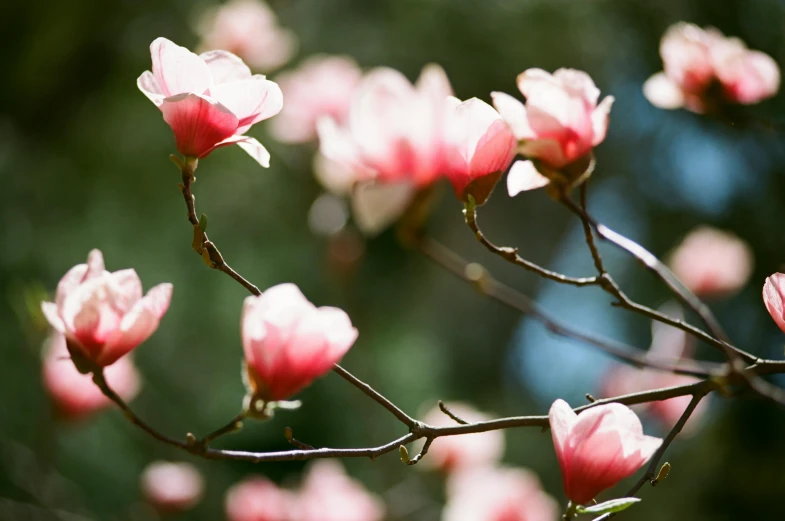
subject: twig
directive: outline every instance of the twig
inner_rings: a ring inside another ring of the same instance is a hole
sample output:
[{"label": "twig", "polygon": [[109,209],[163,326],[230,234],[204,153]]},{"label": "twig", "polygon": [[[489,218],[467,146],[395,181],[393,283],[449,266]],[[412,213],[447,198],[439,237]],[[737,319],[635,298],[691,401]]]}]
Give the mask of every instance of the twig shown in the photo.
[{"label": "twig", "polygon": [[245,413],[240,413],[224,426],[203,437],[199,442],[203,447],[207,448],[212,441],[224,435],[232,433],[242,429],[245,417]]},{"label": "twig", "polygon": [[335,364],[332,371],[339,375],[385,408],[399,420],[411,429],[415,428],[420,424],[416,420],[408,415],[389,400],[383,396],[370,386],[353,375],[339,365]]},{"label": "twig", "polygon": [[422,448],[418,454],[413,458],[412,458],[405,463],[408,465],[415,465],[427,454],[430,447],[434,439],[435,438],[427,437],[425,442]]},{"label": "twig", "polygon": [[465,425],[469,423],[468,422],[459,417],[454,413],[440,400],[438,402],[438,406],[441,411],[442,412],[454,421],[459,424]]}]

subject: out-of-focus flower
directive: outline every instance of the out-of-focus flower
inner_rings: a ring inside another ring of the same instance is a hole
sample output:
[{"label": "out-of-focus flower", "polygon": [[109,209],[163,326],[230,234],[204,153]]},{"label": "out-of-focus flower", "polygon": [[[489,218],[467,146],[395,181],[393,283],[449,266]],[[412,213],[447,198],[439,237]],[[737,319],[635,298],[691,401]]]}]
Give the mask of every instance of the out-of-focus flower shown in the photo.
[{"label": "out-of-focus flower", "polygon": [[[697,382],[697,378],[651,369],[639,369],[624,365],[619,365],[612,368],[602,380],[601,395],[605,397],[613,397],[667,387],[686,385]],[[664,362],[675,363],[680,359],[688,355],[692,349],[691,339],[684,331],[653,320],[652,327],[652,343],[647,354],[648,359]],[[691,396],[683,396],[634,406],[634,410],[649,414],[668,429],[675,425],[691,401]],[[682,435],[688,435],[698,426],[708,407],[708,400],[704,399],[696,407],[682,431]],[[680,311],[670,311],[671,305],[661,311],[671,316],[680,317]]]},{"label": "out-of-focus flower", "polygon": [[283,97],[277,84],[260,75],[253,75],[240,58],[226,51],[211,51],[198,55],[164,38],[158,38],[151,44],[152,72],[146,70],[137,80],[138,88],[163,112],[163,117],[173,130],[178,151],[186,157],[203,158],[218,147],[237,144],[265,168],[269,166],[269,153],[256,139],[243,135],[256,123],[276,115],[282,109]]},{"label": "out-of-focus flower", "polygon": [[172,285],[167,283],[156,285],[143,298],[141,280],[132,268],[111,273],[105,270],[102,253],[97,249],[91,251],[86,264],[76,265],[65,274],[58,284],[55,302],[43,302],[41,308],[50,324],[56,331],[65,335],[69,352],[77,367],[83,372],[90,372],[96,367],[109,366],[150,337],[158,327],[160,319],[168,309],[172,293]]},{"label": "out-of-focus flower", "polygon": [[253,397],[269,402],[283,400],[293,395],[330,370],[334,363],[338,362],[353,344],[358,334],[345,311],[332,307],[317,307],[310,303],[294,284],[281,284],[268,289],[260,296],[247,297],[243,307],[241,329],[249,383],[252,388]]},{"label": "out-of-focus flower", "polygon": [[[80,418],[108,406],[111,402],[94,383],[91,376],[79,372],[71,361],[64,335],[54,332],[48,340],[42,368],[42,376],[44,387],[52,399],[57,411],[64,417],[68,419]],[[137,395],[141,384],[139,375],[130,357],[125,357],[105,370],[105,378],[114,391],[128,403]]]},{"label": "out-of-focus flower", "polygon": [[204,488],[204,481],[198,469],[189,463],[181,462],[176,463],[163,461],[156,461],[147,466],[141,477],[141,486],[143,494],[149,503],[162,512],[181,512],[191,509],[201,500]]},{"label": "out-of-focus flower", "polygon": [[233,486],[227,493],[225,501],[225,508],[228,521],[290,521],[293,499],[291,492],[280,488],[269,480],[261,477],[254,477]]},{"label": "out-of-focus flower", "polygon": [[763,298],[765,306],[776,323],[781,330],[785,331],[785,274],[779,273],[775,273],[766,279],[763,290]]},{"label": "out-of-focus flower", "polygon": [[285,64],[293,55],[297,46],[297,39],[293,32],[279,26],[277,18],[272,9],[263,0],[231,0],[204,13],[196,29],[202,38],[200,47],[202,51],[221,49],[231,52],[242,58],[252,68],[261,72],[269,72]]},{"label": "out-of-focus flower", "polygon": [[[504,431],[496,430],[487,432],[455,436],[447,436],[434,439],[428,452],[419,465],[425,468],[436,468],[446,472],[453,472],[494,465],[501,459],[505,448]],[[488,421],[490,417],[478,411],[469,405],[461,402],[451,402],[444,405],[457,416],[469,422]],[[454,425],[456,423],[442,412],[439,408],[435,407],[426,414],[423,421],[429,425],[440,426]]]},{"label": "out-of-focus flower", "polygon": [[317,123],[321,117],[329,117],[340,124],[344,123],[348,114],[350,103],[362,76],[362,71],[352,58],[345,56],[316,56],[308,59],[296,70],[281,73],[276,78],[286,100],[286,104],[279,115],[271,123],[271,132],[279,141],[291,143],[300,143],[317,139]]},{"label": "out-of-focus flower", "polygon": [[348,476],[339,462],[331,460],[318,460],[311,464],[301,488],[298,493],[292,517],[292,521],[381,521],[385,514],[384,505],[380,499],[365,489],[362,484]]},{"label": "out-of-focus flower", "polygon": [[556,400],[549,411],[549,419],[555,451],[561,469],[565,494],[573,502],[580,505],[588,504],[601,492],[634,473],[647,462],[662,443],[662,439],[645,435],[637,415],[625,405],[614,403],[592,407],[577,415],[564,400]]},{"label": "out-of-focus flower", "polygon": [[660,52],[665,70],[654,75],[644,84],[643,91],[651,103],[660,108],[669,109],[683,108],[700,113],[709,111],[718,103],[754,104],[774,95],[779,90],[780,76],[779,67],[771,57],[762,52],[749,50],[741,39],[725,37],[718,29],[710,28],[705,30],[695,25],[681,22],[670,27],[661,39]]},{"label": "out-of-focus flower", "polygon": [[701,297],[726,296],[740,290],[747,282],[751,274],[754,260],[752,251],[748,245],[733,234],[707,227],[699,227],[688,234],[671,256],[669,263],[675,275],[693,292]]},{"label": "out-of-focus flower", "polygon": [[488,198],[502,174],[510,164],[515,153],[516,140],[509,128],[496,110],[486,103],[476,98],[461,102],[455,98],[449,98],[452,106],[448,125],[449,163],[446,174],[452,184],[457,197],[463,201],[467,201],[470,194],[478,204],[483,204]]},{"label": "out-of-focus flower", "polygon": [[340,126],[329,118],[319,124],[320,150],[325,157],[342,164],[359,179],[373,179],[383,182],[409,181],[419,186],[430,184],[445,172],[448,163],[445,135],[448,107],[446,98],[452,94],[449,82],[443,70],[434,64],[425,67],[414,87],[399,71],[386,68],[375,69],[367,74],[351,103],[347,125]]},{"label": "out-of-focus flower", "polygon": [[534,474],[527,470],[514,468],[487,468],[471,469],[452,475],[448,483],[447,502],[441,516],[442,521],[556,521],[559,517],[558,506],[554,499],[542,490],[539,480]]},{"label": "out-of-focus flower", "polygon": [[494,105],[509,126],[519,143],[518,151],[533,161],[516,163],[508,176],[508,191],[512,197],[522,191],[543,186],[549,182],[556,182],[565,186],[571,186],[580,182],[589,166],[592,149],[603,141],[607,133],[609,114],[614,98],[608,95],[598,104],[600,91],[587,73],[571,69],[560,69],[552,74],[540,69],[530,69],[517,76],[518,88],[526,98],[525,105],[513,97],[501,92],[492,93]]}]

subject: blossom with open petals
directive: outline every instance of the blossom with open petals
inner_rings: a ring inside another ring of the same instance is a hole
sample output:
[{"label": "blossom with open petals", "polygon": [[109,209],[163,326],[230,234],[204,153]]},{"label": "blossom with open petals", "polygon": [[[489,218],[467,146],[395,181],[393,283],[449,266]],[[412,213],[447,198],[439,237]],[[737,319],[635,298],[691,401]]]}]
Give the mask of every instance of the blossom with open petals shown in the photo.
[{"label": "blossom with open petals", "polygon": [[692,291],[701,297],[726,296],[736,292],[744,287],[751,275],[754,261],[751,249],[746,243],[733,234],[708,227],[699,227],[688,234],[675,250],[669,260],[670,266],[676,276]]},{"label": "blossom with open petals", "polygon": [[228,521],[290,521],[294,498],[291,492],[281,488],[265,478],[256,476],[235,485],[227,492],[225,500],[225,509]]},{"label": "blossom with open petals", "polygon": [[781,273],[775,273],[766,279],[763,290],[763,297],[764,303],[771,316],[777,325],[785,332],[785,274]]},{"label": "blossom with open petals", "polygon": [[[455,436],[445,436],[434,439],[426,456],[420,464],[424,468],[436,468],[446,472],[453,472],[493,465],[501,459],[505,448],[505,441],[503,431],[493,430],[493,431]],[[449,402],[445,404],[456,416],[470,422],[486,421],[491,419],[488,415],[484,414],[467,404],[459,402]],[[455,425],[455,422],[442,412],[439,408],[435,407],[425,415],[423,421],[429,425],[440,426]]]},{"label": "blossom with open petals", "polygon": [[509,128],[496,110],[485,102],[475,98],[462,102],[455,98],[449,98],[451,109],[448,127],[448,157],[449,165],[445,173],[452,184],[457,197],[466,202],[471,194],[477,204],[482,204],[486,201],[502,174],[510,164],[515,153],[516,140]]},{"label": "blossom with open petals", "polygon": [[271,133],[280,141],[290,143],[300,143],[314,140],[317,136],[317,123],[321,117],[329,117],[340,124],[346,120],[351,100],[362,77],[362,71],[354,60],[347,56],[327,56],[322,55],[309,58],[293,71],[286,71],[276,76],[276,80],[280,87],[287,102],[277,117],[271,121]]},{"label": "blossom with open petals", "polygon": [[268,289],[262,295],[247,297],[243,305],[241,332],[250,385],[255,398],[271,401],[283,400],[295,394],[331,369],[345,354],[356,340],[358,333],[345,312],[335,307],[317,307],[307,300],[295,284],[279,284]]},{"label": "blossom with open petals", "polygon": [[640,420],[634,412],[624,405],[616,403],[594,406],[577,415],[564,400],[556,400],[550,408],[549,419],[556,455],[561,469],[565,493],[568,499],[579,505],[588,504],[601,492],[634,473],[649,460],[662,443],[663,439],[644,435]]},{"label": "blossom with open petals", "polygon": [[718,103],[754,104],[772,96],[778,91],[780,82],[780,69],[771,57],[760,51],[749,50],[741,39],[725,37],[719,30],[713,28],[703,29],[693,24],[681,22],[670,27],[662,37],[660,51],[665,70],[654,75],[644,84],[643,91],[651,103],[660,108],[673,109],[684,107],[689,110],[700,113],[710,110]]},{"label": "blossom with open petals", "polygon": [[[113,404],[94,383],[91,376],[80,373],[71,361],[64,335],[54,332],[49,339],[42,366],[42,380],[45,389],[50,396],[58,413],[67,419],[78,419]],[[141,385],[139,374],[130,357],[124,357],[105,370],[106,380],[114,391],[128,403],[137,395]]]},{"label": "blossom with open petals", "polygon": [[[133,269],[126,269],[111,273],[105,270],[102,253],[97,249],[91,251],[86,264],[80,264],[70,269],[59,282],[55,302],[42,302],[42,310],[50,324],[56,331],[65,335],[69,351],[80,370],[109,366],[150,337],[158,327],[160,319],[168,309],[172,293],[172,285],[167,283],[156,285],[143,297],[141,281]],[[80,359],[84,360],[90,367],[80,367]]]},{"label": "blossom with open petals", "polygon": [[194,507],[201,499],[204,489],[204,481],[201,474],[196,467],[189,463],[181,462],[156,461],[147,466],[141,476],[141,486],[143,494],[149,503],[163,513],[172,513],[185,511]]},{"label": "blossom with open petals", "polygon": [[558,505],[554,499],[544,492],[537,476],[525,469],[484,467],[483,468],[469,469],[451,476],[448,482],[447,493],[447,502],[441,516],[442,521],[556,521],[559,517]]},{"label": "blossom with open petals", "polygon": [[237,144],[264,167],[269,166],[269,153],[256,139],[244,135],[254,124],[276,115],[282,109],[283,99],[279,86],[260,75],[252,75],[250,69],[235,55],[225,51],[211,51],[198,55],[164,38],[158,38],[151,44],[152,72],[146,71],[137,79],[138,88],[163,112],[163,117],[173,130],[178,151],[186,157],[203,158],[218,147]]},{"label": "blossom with open petals", "polygon": [[275,70],[289,61],[297,48],[297,39],[293,32],[280,26],[276,14],[264,0],[231,0],[221,5],[211,8],[204,12],[198,24],[197,31],[202,38],[200,49],[206,51],[221,49],[228,51],[240,57],[254,70],[265,73]]},{"label": "blossom with open petals", "polygon": [[343,467],[338,461],[328,460],[317,460],[310,465],[301,488],[297,493],[291,521],[380,521],[384,518],[385,508],[381,499],[371,493],[359,482],[347,475]]},{"label": "blossom with open petals", "polygon": [[519,143],[518,151],[531,160],[516,163],[508,176],[508,191],[512,197],[522,191],[538,188],[553,181],[568,185],[579,183],[589,166],[592,149],[601,143],[606,137],[610,109],[614,100],[612,96],[607,96],[598,104],[600,92],[589,75],[581,71],[570,69],[560,69],[552,74],[540,69],[529,69],[518,76],[517,83],[519,89],[526,99],[525,105],[510,95],[499,92],[492,93],[494,105],[509,126]]}]

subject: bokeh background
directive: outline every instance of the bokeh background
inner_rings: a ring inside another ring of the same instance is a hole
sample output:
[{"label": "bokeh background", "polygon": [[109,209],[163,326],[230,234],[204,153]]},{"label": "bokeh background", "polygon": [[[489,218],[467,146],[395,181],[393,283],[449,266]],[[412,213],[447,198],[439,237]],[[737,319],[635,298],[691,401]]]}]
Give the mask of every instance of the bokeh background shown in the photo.
[{"label": "bokeh background", "polygon": [[[200,461],[148,439],[112,408],[76,423],[57,420],[41,383],[41,345],[47,331],[36,307],[70,266],[83,261],[90,248],[103,249],[109,269],[135,267],[146,287],[166,280],[175,283],[173,303],[158,332],[135,353],[145,384],[133,407],[152,423],[171,435],[203,434],[234,416],[241,402],[239,319],[244,290],[225,276],[207,269],[193,252],[176,170],[167,157],[174,150],[172,135],[155,108],[135,87],[136,76],[151,66],[148,45],[158,35],[195,47],[194,19],[210,4],[182,0],[50,1],[3,2],[0,12],[3,70],[0,97],[0,519],[155,520],[141,498],[138,475],[154,459],[190,460],[206,474],[205,500],[178,519],[221,520],[226,488],[248,475],[261,474],[283,484],[298,483],[303,463],[255,464]],[[515,76],[528,67],[573,67],[588,70],[603,92],[616,97],[607,141],[600,147],[590,203],[599,218],[662,256],[702,222],[735,232],[752,246],[756,260],[750,285],[732,298],[711,304],[738,345],[762,356],[781,357],[785,338],[768,317],[759,296],[764,277],[785,265],[785,95],[744,110],[744,124],[734,125],[685,112],[665,112],[652,107],[640,93],[643,81],[661,68],[657,43],[666,26],[681,20],[714,26],[785,63],[785,1],[769,0],[272,0],[281,24],[297,33],[300,48],[290,66],[314,53],[350,54],[364,67],[390,65],[414,79],[423,65],[433,61],[444,66],[458,96],[488,98],[492,89],[515,93]],[[351,266],[336,261],[330,241],[309,230],[307,212],[321,190],[311,171],[312,147],[281,145],[270,139],[263,123],[251,130],[273,153],[270,170],[262,170],[235,146],[217,151],[201,163],[195,188],[198,210],[210,216],[210,234],[234,268],[261,287],[294,281],[314,303],[346,308],[361,334],[343,364],[410,412],[420,414],[440,399],[466,401],[495,415],[542,414],[558,395],[577,405],[585,392],[595,392],[611,362],[602,355],[551,336],[544,329],[479,294],[414,251],[403,249],[389,231],[367,242]],[[644,502],[627,518],[708,520],[779,519],[785,484],[785,410],[748,395],[732,401],[714,400],[704,425],[691,437],[675,443],[666,458],[674,467],[663,485],[643,491]],[[298,438],[315,445],[356,447],[382,444],[403,432],[387,413],[335,375],[327,375],[301,394],[304,406],[222,440],[219,446],[261,451],[287,449],[282,428],[290,425]],[[609,306],[600,291],[556,286],[489,256],[468,232],[449,186],[444,187],[428,226],[429,233],[539,301],[566,321],[646,348],[650,340],[650,323]],[[539,192],[508,198],[501,188],[481,211],[482,227],[498,243],[519,246],[527,257],[570,274],[589,274],[592,267],[576,221]],[[388,502],[388,519],[439,520],[444,488],[440,476],[402,465],[394,453],[375,461],[346,461],[347,471]],[[547,491],[562,501],[560,478],[549,436],[533,429],[508,431],[505,462],[537,471]],[[603,250],[630,295],[656,307],[669,297],[651,276],[621,254]]]}]

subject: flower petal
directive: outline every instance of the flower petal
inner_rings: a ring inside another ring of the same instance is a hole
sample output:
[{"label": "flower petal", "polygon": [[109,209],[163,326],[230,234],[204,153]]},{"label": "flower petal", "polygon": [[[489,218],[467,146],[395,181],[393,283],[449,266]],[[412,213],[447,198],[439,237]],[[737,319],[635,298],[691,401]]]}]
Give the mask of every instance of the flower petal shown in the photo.
[{"label": "flower petal", "polygon": [[218,144],[234,134],[238,126],[238,118],[228,109],[222,105],[208,98],[195,94],[185,94],[165,99],[161,107],[164,119],[173,130],[178,151],[183,155],[200,158],[206,156]]},{"label": "flower petal", "polygon": [[606,96],[600,104],[594,110],[591,115],[593,133],[592,146],[597,146],[605,139],[607,132],[609,121],[609,114],[615,99],[611,96]]},{"label": "flower petal", "polygon": [[144,71],[137,80],[137,85],[141,92],[147,96],[156,106],[160,106],[166,96],[163,93],[153,73],[149,71]]},{"label": "flower petal", "polygon": [[237,134],[243,134],[254,124],[278,114],[283,106],[283,97],[280,89],[277,84],[264,78],[264,76],[258,75],[248,79],[220,84],[212,87],[210,91],[211,97],[229,109],[239,119]]},{"label": "flower petal", "polygon": [[270,153],[259,141],[254,138],[247,136],[237,135],[239,136],[232,136],[214,146],[217,147],[215,148],[229,145],[236,144],[246,152],[264,168],[269,168],[270,162]]},{"label": "flower petal", "polygon": [[355,223],[365,235],[372,236],[378,234],[400,218],[410,203],[415,193],[415,188],[409,181],[393,183],[386,183],[366,182],[356,184],[353,190],[351,204]]},{"label": "flower petal", "polygon": [[177,45],[164,37],[160,37],[153,41],[150,47],[152,59],[152,71],[163,94],[168,97],[186,93],[204,94],[214,82],[208,65],[198,56],[186,48]]},{"label": "flower petal", "polygon": [[57,303],[49,302],[41,302],[41,309],[46,319],[54,330],[60,333],[64,333],[65,327],[63,322],[59,315]]},{"label": "flower petal", "polygon": [[528,122],[526,108],[524,104],[514,97],[502,92],[492,92],[491,95],[494,106],[505,121],[509,126],[515,136],[518,140],[533,139],[535,135]]},{"label": "flower petal", "polygon": [[669,110],[681,108],[684,104],[685,100],[683,93],[676,83],[671,80],[662,71],[649,78],[643,85],[643,92],[645,97],[656,107]]},{"label": "flower petal", "polygon": [[513,197],[522,192],[540,188],[549,184],[550,180],[538,172],[532,161],[519,161],[514,163],[509,172],[507,178],[508,196]]},{"label": "flower petal", "polygon": [[251,79],[252,74],[248,66],[236,55],[224,50],[213,50],[198,55],[207,65],[212,75],[214,85],[241,80]]}]

